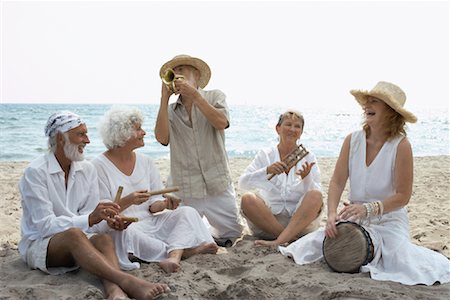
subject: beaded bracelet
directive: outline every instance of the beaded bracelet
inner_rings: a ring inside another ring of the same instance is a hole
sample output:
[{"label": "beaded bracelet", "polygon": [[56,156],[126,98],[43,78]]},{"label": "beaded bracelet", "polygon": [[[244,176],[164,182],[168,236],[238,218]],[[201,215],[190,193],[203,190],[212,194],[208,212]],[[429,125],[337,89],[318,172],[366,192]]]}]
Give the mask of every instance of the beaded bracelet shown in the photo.
[{"label": "beaded bracelet", "polygon": [[372,214],[373,209],[371,205],[369,204],[371,203],[364,203],[363,206],[365,207],[366,211],[366,215],[365,217],[367,218],[371,216]]},{"label": "beaded bracelet", "polygon": [[374,207],[375,207],[373,215],[374,215],[374,216],[379,214],[380,210],[379,203],[379,201],[375,201],[377,202],[373,202]]}]

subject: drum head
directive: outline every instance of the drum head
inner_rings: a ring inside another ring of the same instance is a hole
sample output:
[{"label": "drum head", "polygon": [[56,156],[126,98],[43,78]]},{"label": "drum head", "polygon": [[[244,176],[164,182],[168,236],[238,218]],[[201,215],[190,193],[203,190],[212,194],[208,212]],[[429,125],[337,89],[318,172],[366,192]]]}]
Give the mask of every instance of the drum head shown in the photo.
[{"label": "drum head", "polygon": [[362,227],[355,223],[349,222],[341,222],[336,225],[338,234],[336,238],[329,238],[325,237],[323,244],[323,254],[326,262],[330,268],[337,272],[353,273],[358,272],[361,266],[366,263],[370,253],[371,242],[369,242],[370,237],[364,233],[365,231]]}]

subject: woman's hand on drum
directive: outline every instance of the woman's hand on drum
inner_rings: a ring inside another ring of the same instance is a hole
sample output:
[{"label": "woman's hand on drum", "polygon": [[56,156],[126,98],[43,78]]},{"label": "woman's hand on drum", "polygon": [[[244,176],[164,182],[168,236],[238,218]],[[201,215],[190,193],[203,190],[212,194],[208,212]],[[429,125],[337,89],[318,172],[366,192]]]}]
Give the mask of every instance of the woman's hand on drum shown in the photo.
[{"label": "woman's hand on drum", "polygon": [[362,219],[366,217],[367,211],[363,204],[353,204],[345,203],[344,201],[344,207],[339,213],[339,215],[341,219],[350,220]]},{"label": "woman's hand on drum", "polygon": [[286,163],[280,161],[272,164],[267,167],[267,174],[273,174],[277,175],[282,173],[286,171],[287,167]]},{"label": "woman's hand on drum", "polygon": [[327,237],[334,238],[337,236],[336,222],[340,220],[340,217],[335,213],[330,213],[328,216],[325,230],[325,234]]}]

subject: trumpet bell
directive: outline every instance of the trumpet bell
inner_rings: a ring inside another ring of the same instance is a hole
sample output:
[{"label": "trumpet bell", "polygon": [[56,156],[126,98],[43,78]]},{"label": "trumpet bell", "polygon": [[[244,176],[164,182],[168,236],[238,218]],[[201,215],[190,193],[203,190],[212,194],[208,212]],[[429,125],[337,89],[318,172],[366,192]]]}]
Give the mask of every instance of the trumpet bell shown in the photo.
[{"label": "trumpet bell", "polygon": [[183,75],[177,75],[171,68],[167,69],[161,78],[163,82],[167,87],[170,90],[175,93],[177,92],[175,85],[175,81],[180,79],[181,80],[185,79]]}]

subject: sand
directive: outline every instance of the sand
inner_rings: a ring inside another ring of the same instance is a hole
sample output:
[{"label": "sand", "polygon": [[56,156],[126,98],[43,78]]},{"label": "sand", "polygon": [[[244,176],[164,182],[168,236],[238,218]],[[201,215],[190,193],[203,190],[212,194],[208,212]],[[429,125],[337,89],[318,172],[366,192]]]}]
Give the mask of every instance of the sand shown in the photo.
[{"label": "sand", "polygon": [[[167,274],[162,271],[157,264],[142,264],[140,269],[130,272],[147,280],[167,283],[173,291],[163,299],[357,299],[448,299],[450,295],[450,284],[430,286],[408,286],[392,282],[373,281],[367,274],[343,274],[333,273],[323,261],[305,266],[298,266],[291,260],[278,253],[275,249],[253,247],[253,237],[245,235],[233,248],[221,248],[218,255],[198,255],[182,261],[182,269],[179,273]],[[18,182],[28,162],[0,162],[0,265],[0,299],[103,299],[103,292],[99,279],[81,270],[59,276],[51,276],[35,270],[29,270],[19,257],[17,247],[20,237],[21,204],[18,189]],[[411,238],[414,243],[439,251],[450,258],[450,156],[416,157],[415,158],[415,173],[413,195],[408,206]],[[329,179],[332,174],[335,162],[335,158],[319,158],[325,200]],[[236,186],[239,175],[251,160],[243,158],[234,158],[230,161],[233,178]],[[169,163],[166,159],[156,161],[163,178],[167,178]]]}]

